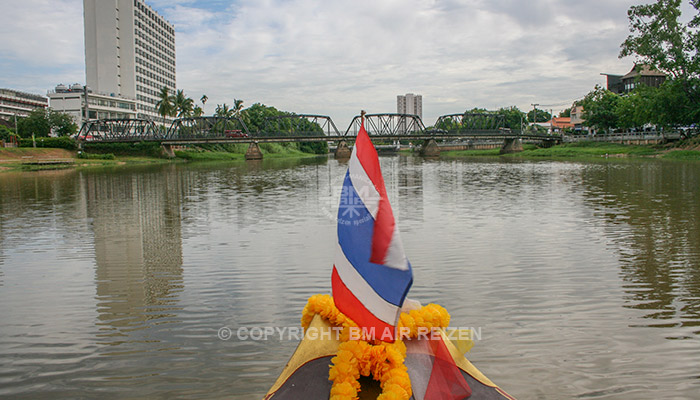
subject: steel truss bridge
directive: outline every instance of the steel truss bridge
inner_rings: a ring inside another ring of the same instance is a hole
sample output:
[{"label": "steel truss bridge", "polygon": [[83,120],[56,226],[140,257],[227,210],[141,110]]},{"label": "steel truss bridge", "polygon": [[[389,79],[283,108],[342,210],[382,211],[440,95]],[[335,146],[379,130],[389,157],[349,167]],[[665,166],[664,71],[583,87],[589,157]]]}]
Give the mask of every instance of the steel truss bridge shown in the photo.
[{"label": "steel truss bridge", "polygon": [[[114,119],[94,120],[84,123],[75,139],[80,143],[106,143],[152,141],[180,145],[209,143],[294,142],[338,141],[342,140],[353,141],[359,130],[362,116],[355,116],[344,133],[340,132],[329,116],[306,114],[290,114],[265,118],[259,131],[250,129],[240,117],[197,117],[176,119],[169,128],[149,120],[137,119]],[[561,141],[561,136],[513,131],[504,127],[503,117],[493,114],[481,114],[469,113],[444,115],[439,117],[433,129],[427,129],[417,115],[387,113],[387,114],[365,114],[365,128],[370,136],[379,140],[427,140],[482,139],[486,140],[515,139],[519,138],[532,140],[553,141]]]}]

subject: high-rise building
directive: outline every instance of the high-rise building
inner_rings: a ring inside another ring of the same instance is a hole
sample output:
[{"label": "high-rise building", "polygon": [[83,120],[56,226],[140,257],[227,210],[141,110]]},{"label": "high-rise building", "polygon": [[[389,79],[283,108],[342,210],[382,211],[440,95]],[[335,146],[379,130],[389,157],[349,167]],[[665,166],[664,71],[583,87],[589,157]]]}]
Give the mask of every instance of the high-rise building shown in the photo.
[{"label": "high-rise building", "polygon": [[158,95],[164,86],[172,92],[176,89],[175,31],[173,25],[166,20],[141,0],[83,0],[84,11],[85,54],[87,86],[95,92],[123,98],[136,100],[137,117],[161,120],[154,107],[159,99]]},{"label": "high-rise building", "polygon": [[406,114],[415,115],[419,116],[422,121],[422,95],[414,95],[413,93],[409,93],[405,95],[397,95],[397,114]]}]

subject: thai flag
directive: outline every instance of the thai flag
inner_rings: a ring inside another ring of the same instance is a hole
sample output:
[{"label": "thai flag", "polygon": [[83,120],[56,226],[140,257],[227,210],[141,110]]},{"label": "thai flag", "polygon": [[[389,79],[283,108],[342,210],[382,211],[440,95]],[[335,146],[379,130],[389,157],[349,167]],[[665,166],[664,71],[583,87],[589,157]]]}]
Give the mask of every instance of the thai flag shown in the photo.
[{"label": "thai flag", "polygon": [[355,142],[342,190],[338,214],[338,246],[332,276],[332,288],[335,304],[341,312],[350,318],[371,337],[392,343],[396,337],[396,327],[401,307],[413,280],[411,265],[406,257],[382,177],[377,153],[365,129],[363,122]]}]

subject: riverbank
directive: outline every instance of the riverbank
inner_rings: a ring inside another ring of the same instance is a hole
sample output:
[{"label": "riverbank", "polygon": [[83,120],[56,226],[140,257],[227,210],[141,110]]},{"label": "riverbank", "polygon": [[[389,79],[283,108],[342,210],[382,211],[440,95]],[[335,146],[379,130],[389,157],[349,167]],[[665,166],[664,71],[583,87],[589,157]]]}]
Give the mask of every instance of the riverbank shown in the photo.
[{"label": "riverbank", "polygon": [[628,145],[611,143],[589,142],[568,143],[546,148],[538,148],[534,145],[526,144],[522,152],[500,155],[500,149],[449,151],[443,152],[440,156],[448,158],[473,157],[483,156],[492,157],[500,156],[512,158],[535,159],[596,159],[609,157],[622,158],[655,158],[690,161],[700,161],[700,138],[696,138],[670,145],[655,146],[647,145]]},{"label": "riverbank", "polygon": [[[156,150],[149,148],[139,149],[131,154],[117,145],[100,149],[89,149],[81,153],[71,150],[52,148],[0,148],[0,172],[19,171],[31,171],[76,168],[90,168],[111,167],[125,165],[137,165],[185,162],[231,161],[244,161],[247,144],[199,146],[175,151],[175,158],[166,158],[160,154],[159,146]],[[305,152],[295,146],[275,144],[260,144],[264,159],[301,158],[326,157],[326,153],[320,154]]]}]

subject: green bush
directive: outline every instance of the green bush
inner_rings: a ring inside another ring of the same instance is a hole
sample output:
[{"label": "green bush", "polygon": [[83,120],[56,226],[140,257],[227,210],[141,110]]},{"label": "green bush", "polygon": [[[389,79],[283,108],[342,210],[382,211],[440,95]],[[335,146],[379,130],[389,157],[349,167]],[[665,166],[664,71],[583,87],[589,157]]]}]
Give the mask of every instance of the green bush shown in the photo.
[{"label": "green bush", "polygon": [[259,146],[261,150],[261,151],[272,154],[275,154],[284,152],[288,147],[289,146],[284,146],[283,144],[277,143],[261,143]]},{"label": "green bush", "polygon": [[77,158],[84,159],[94,159],[109,160],[113,160],[115,159],[115,155],[111,153],[103,154],[95,154],[83,152],[82,151],[77,153]]},{"label": "green bush", "polygon": [[[68,137],[40,137],[35,140],[37,148],[60,148],[69,150],[73,150],[77,148],[76,142],[72,139]],[[19,140],[19,147],[34,147],[34,141],[30,138],[23,138]]]},{"label": "green bush", "polygon": [[299,142],[299,150],[306,153],[317,154],[327,154],[329,150],[328,151],[328,146],[327,142]]},{"label": "green bush", "polygon": [[4,125],[0,125],[0,140],[10,141],[12,137],[13,138],[16,137],[15,133],[9,128]]},{"label": "green bush", "polygon": [[109,153],[117,155],[123,155],[159,157],[163,157],[163,152],[159,142],[154,142],[117,143],[94,143],[86,142],[83,146],[84,150],[88,151],[91,153],[100,153],[105,154]]},{"label": "green bush", "polygon": [[675,150],[667,153],[663,155],[664,160],[665,159],[679,160],[686,161],[700,161],[700,151],[692,150]]}]

